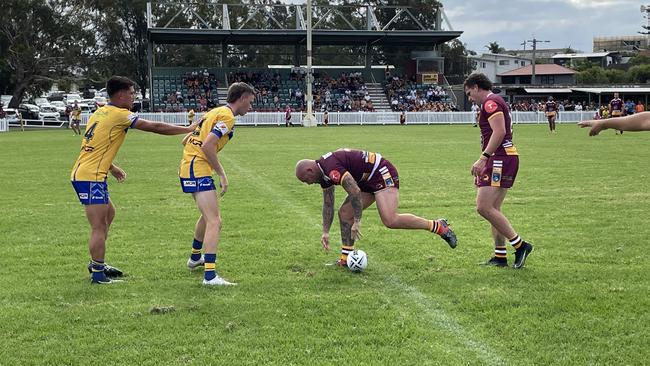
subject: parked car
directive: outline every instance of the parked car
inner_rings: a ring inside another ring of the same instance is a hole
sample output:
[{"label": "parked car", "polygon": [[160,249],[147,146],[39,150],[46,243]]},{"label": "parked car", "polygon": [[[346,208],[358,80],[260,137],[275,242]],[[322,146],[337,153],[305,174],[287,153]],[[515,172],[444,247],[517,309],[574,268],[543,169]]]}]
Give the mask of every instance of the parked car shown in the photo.
[{"label": "parked car", "polygon": [[[97,108],[97,105],[95,99],[82,99],[79,104],[81,105],[84,104],[88,105],[89,109],[90,112],[94,112]],[[86,112],[85,111],[82,107],[82,112]]]},{"label": "parked car", "polygon": [[49,105],[50,103],[47,98],[43,97],[38,97],[33,99],[34,104],[40,107],[43,105]]},{"label": "parked car", "polygon": [[68,104],[73,104],[76,100],[76,102],[80,102],[82,99],[82,97],[77,93],[67,93],[69,94],[65,94],[64,99],[65,103]]},{"label": "parked car", "polygon": [[107,104],[107,98],[100,96],[96,96],[94,99],[96,104],[98,108],[103,106]]},{"label": "parked car", "polygon": [[61,118],[65,118],[66,116],[66,104],[61,101],[54,101],[50,103],[50,104],[56,108],[58,113]]},{"label": "parked car", "polygon": [[17,124],[19,116],[17,110],[13,108],[5,108],[3,109],[6,114],[5,118],[9,124]]},{"label": "parked car", "polygon": [[37,105],[23,103],[19,105],[18,109],[18,113],[20,113],[23,119],[33,120],[37,120],[41,118],[39,118],[40,109]]},{"label": "parked car", "polygon": [[40,106],[39,119],[42,120],[59,120],[60,115],[56,107],[52,105],[49,104]]},{"label": "parked car", "polygon": [[55,101],[64,101],[65,92],[63,91],[52,91],[47,94],[47,98],[50,102]]}]

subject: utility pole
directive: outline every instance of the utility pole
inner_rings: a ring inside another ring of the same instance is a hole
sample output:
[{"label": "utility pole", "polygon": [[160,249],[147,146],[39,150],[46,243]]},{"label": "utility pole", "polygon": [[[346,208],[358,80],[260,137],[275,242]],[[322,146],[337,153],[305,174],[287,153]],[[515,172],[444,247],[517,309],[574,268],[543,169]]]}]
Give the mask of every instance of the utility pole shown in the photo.
[{"label": "utility pole", "polygon": [[535,64],[536,66],[536,49],[537,43],[548,43],[551,41],[545,40],[541,40],[534,38],[530,40],[525,41],[532,44],[532,72],[531,85],[535,85],[536,83]]}]

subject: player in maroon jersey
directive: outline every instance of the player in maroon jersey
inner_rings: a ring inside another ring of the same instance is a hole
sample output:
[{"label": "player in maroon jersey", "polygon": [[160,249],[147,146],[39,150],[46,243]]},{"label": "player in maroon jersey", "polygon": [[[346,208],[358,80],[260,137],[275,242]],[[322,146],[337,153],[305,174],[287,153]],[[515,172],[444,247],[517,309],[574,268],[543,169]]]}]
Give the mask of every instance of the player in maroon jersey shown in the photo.
[{"label": "player in maroon jersey", "polygon": [[555,124],[556,126],[556,119],[558,112],[558,107],[556,102],[554,101],[552,96],[549,96],[547,101],[545,105],[545,113],[548,120],[549,128],[551,133],[556,133]]},{"label": "player in maroon jersey", "polygon": [[[619,117],[623,116],[625,112],[623,111],[625,110],[623,101],[619,98],[619,94],[618,93],[614,93],[614,98],[610,101],[609,106],[609,118],[612,118]],[[623,130],[616,130],[616,134],[623,134]]]},{"label": "player in maroon jersey", "polygon": [[453,248],[457,245],[456,236],[445,219],[429,220],[410,214],[399,214],[399,179],[397,169],[380,154],[366,151],[347,149],[340,149],[325,154],[318,160],[300,160],[296,166],[296,177],[301,181],[308,184],[319,183],[323,190],[323,229],[321,244],[325,250],[329,250],[329,232],[334,216],[334,186],[341,185],[349,195],[338,210],[341,232],[342,243],[341,254],[337,264],[346,266],[347,255],[354,250],[354,243],[361,238],[360,225],[362,211],[376,201],[380,217],[385,226],[392,229],[422,229],[437,234]]},{"label": "player in maroon jersey", "polygon": [[533,250],[533,245],[521,239],[501,210],[501,206],[505,198],[507,191],[514,183],[518,170],[518,153],[512,141],[511,120],[508,106],[501,97],[491,92],[492,83],[484,74],[474,73],[465,80],[464,89],[467,97],[472,101],[482,106],[479,117],[479,125],[481,132],[482,153],[478,160],[472,165],[471,173],[475,178],[475,183],[478,188],[476,206],[478,213],[492,225],[492,233],[495,244],[495,255],[484,264],[499,266],[507,266],[505,239],[515,248],[515,260],[512,268],[522,268],[528,256]]}]

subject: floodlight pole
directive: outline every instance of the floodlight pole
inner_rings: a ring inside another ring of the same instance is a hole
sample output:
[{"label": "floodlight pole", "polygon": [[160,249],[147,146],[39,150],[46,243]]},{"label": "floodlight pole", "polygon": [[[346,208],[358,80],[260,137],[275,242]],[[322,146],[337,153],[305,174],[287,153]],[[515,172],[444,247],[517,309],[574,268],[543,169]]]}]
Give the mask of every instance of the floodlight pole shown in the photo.
[{"label": "floodlight pole", "polygon": [[313,105],[312,84],[313,80],[312,73],[312,13],[311,4],[312,0],[307,0],[307,47],[306,51],[307,55],[307,69],[306,82],[307,88],[306,93],[307,111],[303,120],[303,126],[308,127],[316,126],[316,120],[313,111]]}]

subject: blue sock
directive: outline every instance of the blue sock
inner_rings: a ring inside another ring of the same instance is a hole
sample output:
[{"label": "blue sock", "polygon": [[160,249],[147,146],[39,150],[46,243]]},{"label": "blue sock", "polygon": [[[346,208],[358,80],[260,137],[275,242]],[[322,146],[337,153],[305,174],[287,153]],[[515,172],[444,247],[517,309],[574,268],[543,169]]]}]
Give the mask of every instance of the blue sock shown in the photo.
[{"label": "blue sock", "polygon": [[192,248],[192,250],[190,258],[192,261],[196,261],[200,260],[201,257],[202,241],[196,240],[198,239],[193,239]]},{"label": "blue sock", "polygon": [[216,253],[210,254],[206,253],[204,256],[205,261],[204,272],[204,276],[205,280],[209,281],[215,278],[216,276]]},{"label": "blue sock", "polygon": [[104,272],[105,264],[103,260],[93,260],[95,259],[91,260],[91,280],[95,282],[103,282],[108,281]]}]

